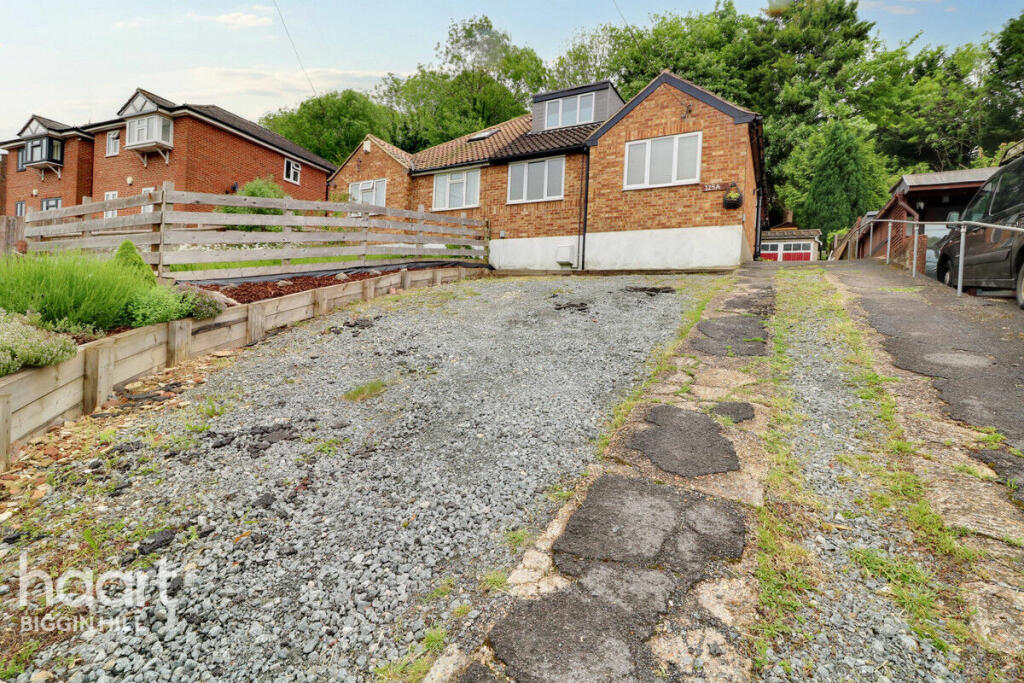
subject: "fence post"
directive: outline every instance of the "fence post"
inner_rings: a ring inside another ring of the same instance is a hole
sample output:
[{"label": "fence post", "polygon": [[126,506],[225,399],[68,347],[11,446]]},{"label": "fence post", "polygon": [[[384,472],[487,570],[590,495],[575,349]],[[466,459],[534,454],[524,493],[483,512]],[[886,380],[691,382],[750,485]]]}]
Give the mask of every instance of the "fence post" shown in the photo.
[{"label": "fence post", "polygon": [[916,279],[917,271],[918,249],[918,231],[916,222],[911,222],[913,233],[912,247],[914,252],[913,255],[913,264],[912,277]]},{"label": "fence post", "polygon": [[165,236],[167,227],[165,214],[168,209],[167,195],[174,190],[174,185],[173,181],[164,181],[162,184],[162,190],[160,207],[159,242],[156,248],[158,254],[157,277],[164,277],[164,272]]},{"label": "fence post", "polygon": [[485,219],[484,234],[485,243],[484,246],[484,261],[485,265],[489,265],[490,246],[491,236],[491,227],[489,219]]},{"label": "fence post", "polygon": [[409,271],[407,268],[401,268],[400,273],[401,280],[400,285],[403,290],[407,290],[411,289],[411,276]]},{"label": "fence post", "polygon": [[314,316],[318,317],[323,316],[328,314],[330,309],[329,304],[329,299],[325,288],[315,288],[313,292]]},{"label": "fence post", "polygon": [[432,285],[438,285],[442,284],[442,276],[441,269],[437,268],[432,271]]},{"label": "fence post", "polygon": [[369,278],[362,281],[362,301],[368,301],[374,297],[375,291],[375,278]]},{"label": "fence post", "polygon": [[[294,211],[290,209],[285,209],[283,212],[283,216],[288,217],[294,216]],[[291,265],[291,258],[281,258],[281,266]],[[291,233],[291,226],[287,225],[282,225],[282,233]],[[289,247],[289,243],[285,241],[284,246],[285,250]]]},{"label": "fence post", "polygon": [[886,251],[886,264],[889,265],[891,260],[891,250],[892,228],[892,222],[887,222],[888,230],[887,234]]},{"label": "fence post", "polygon": [[[423,256],[425,249],[424,233],[425,219],[421,218],[416,224],[416,234],[418,238],[416,249],[416,256]],[[417,210],[420,214],[425,213],[425,208],[423,204],[419,204]]]},{"label": "fence post", "polygon": [[963,287],[962,283],[964,270],[965,244],[966,232],[966,226],[961,223],[960,228],[959,258],[958,263],[957,290],[957,297],[962,296]]},{"label": "fence post", "polygon": [[187,360],[191,354],[192,320],[187,318],[185,319],[175,320],[168,322],[167,355],[167,367],[174,367]]},{"label": "fence post", "polygon": [[[15,217],[12,224],[13,230],[8,233],[8,240],[10,251],[20,251],[20,243],[26,240],[26,221],[24,216]],[[27,254],[27,242],[24,248]]]},{"label": "fence post", "polygon": [[84,361],[85,367],[83,398],[83,412],[87,415],[92,413],[108,399],[113,391],[113,373],[114,347],[109,342],[86,348]]},{"label": "fence post", "polygon": [[265,332],[264,303],[252,303],[248,304],[246,334],[247,344],[253,344],[263,339]]},{"label": "fence post", "polygon": [[7,253],[10,247],[8,235],[13,232],[13,224],[14,218],[5,216],[1,222],[0,220],[0,255]]},{"label": "fence post", "polygon": [[12,427],[10,394],[2,394],[0,397],[0,472],[5,472],[10,468],[11,462],[11,431]]}]

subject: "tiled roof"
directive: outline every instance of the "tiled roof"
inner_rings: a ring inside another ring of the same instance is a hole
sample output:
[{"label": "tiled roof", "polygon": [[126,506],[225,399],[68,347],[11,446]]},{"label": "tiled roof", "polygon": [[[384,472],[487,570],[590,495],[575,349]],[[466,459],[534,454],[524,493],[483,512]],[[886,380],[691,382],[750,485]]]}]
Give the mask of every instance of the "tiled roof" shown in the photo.
[{"label": "tiled roof", "polygon": [[46,128],[55,132],[61,132],[72,129],[74,127],[67,124],[61,123],[51,119],[38,115],[33,115],[33,118],[40,122]]},{"label": "tiled roof", "polygon": [[259,125],[225,110],[215,105],[198,105],[184,104],[180,108],[191,110],[206,116],[224,125],[255,138],[284,152],[299,159],[333,172],[335,165],[330,162],[282,136]]},{"label": "tiled roof", "polygon": [[494,134],[479,140],[471,140],[479,131],[471,133],[412,155],[412,167],[414,171],[425,171],[475,163],[506,160],[542,154],[559,152],[582,147],[584,140],[599,126],[600,122],[586,124],[532,133],[532,114],[527,114],[483,130],[497,130]]},{"label": "tiled roof", "polygon": [[901,181],[910,187],[964,183],[984,183],[998,169],[994,167],[987,167],[985,168],[976,168],[948,171],[911,174],[903,175]]},{"label": "tiled roof", "polygon": [[141,88],[137,88],[137,92],[141,93],[148,99],[158,106],[167,109],[171,109],[177,106],[174,102],[158,96],[151,92]]},{"label": "tiled roof", "polygon": [[408,168],[412,168],[412,161],[413,155],[382,139],[368,133],[366,137],[382,148],[387,153]]}]

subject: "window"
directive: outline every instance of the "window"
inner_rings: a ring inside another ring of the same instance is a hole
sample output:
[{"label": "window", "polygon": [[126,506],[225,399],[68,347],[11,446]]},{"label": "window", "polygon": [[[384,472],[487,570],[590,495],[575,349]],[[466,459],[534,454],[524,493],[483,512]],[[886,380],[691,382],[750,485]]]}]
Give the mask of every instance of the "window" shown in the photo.
[{"label": "window", "polygon": [[25,171],[25,166],[26,148],[21,146],[17,151],[17,171]]},{"label": "window", "polygon": [[120,131],[108,131],[106,138],[106,157],[115,156],[119,155],[120,145]]},{"label": "window", "polygon": [[349,201],[357,203],[362,203],[380,206],[386,206],[386,179],[375,179],[377,180],[358,181],[349,184]]},{"label": "window", "polygon": [[[154,213],[154,204],[146,204],[141,207],[141,213]],[[155,191],[155,187],[148,187],[142,189],[141,194],[151,193]]]},{"label": "window", "polygon": [[594,92],[581,95],[551,100],[547,101],[545,113],[545,128],[554,128],[592,122],[594,118]]},{"label": "window", "polygon": [[998,176],[987,181],[974,197],[965,209],[962,217],[964,221],[986,222],[984,219],[988,213],[989,206],[996,189],[998,182]]},{"label": "window", "polygon": [[45,140],[42,138],[38,138],[27,143],[26,148],[25,159],[26,163],[34,163],[44,161],[44,154]]},{"label": "window", "polygon": [[990,214],[994,216],[1016,207],[1024,203],[1024,159],[1019,159],[1003,169],[1000,173],[998,181],[998,189],[991,204]]},{"label": "window", "polygon": [[[106,191],[104,194],[104,200],[112,200],[118,198],[118,191]],[[114,210],[108,210],[104,211],[103,216],[105,218],[110,218],[118,216],[118,212],[115,208]]]},{"label": "window", "polygon": [[54,198],[45,198],[41,200],[41,209],[43,211],[61,208],[62,202],[61,198],[58,197]]},{"label": "window", "polygon": [[438,210],[468,208],[477,207],[479,203],[479,192],[480,172],[478,168],[464,171],[457,171],[446,173],[439,173],[434,176],[433,199],[433,209]]},{"label": "window", "polygon": [[169,146],[173,144],[173,127],[170,119],[161,115],[149,115],[128,120],[126,127],[127,138],[125,146],[130,147],[154,143],[161,143]]},{"label": "window", "polygon": [[289,182],[296,184],[300,184],[301,167],[300,163],[291,159],[285,159],[284,166],[284,179]]},{"label": "window", "polygon": [[629,142],[625,145],[624,182],[624,190],[698,183],[701,155],[702,133],[693,133]]},{"label": "window", "polygon": [[777,252],[779,244],[774,243],[768,244],[762,244],[760,248],[761,252]]},{"label": "window", "polygon": [[18,201],[15,205],[15,216],[20,217],[25,216],[25,201]]},{"label": "window", "polygon": [[564,156],[549,159],[510,164],[508,168],[508,203],[519,203],[558,200],[563,199],[564,167],[565,163]]}]

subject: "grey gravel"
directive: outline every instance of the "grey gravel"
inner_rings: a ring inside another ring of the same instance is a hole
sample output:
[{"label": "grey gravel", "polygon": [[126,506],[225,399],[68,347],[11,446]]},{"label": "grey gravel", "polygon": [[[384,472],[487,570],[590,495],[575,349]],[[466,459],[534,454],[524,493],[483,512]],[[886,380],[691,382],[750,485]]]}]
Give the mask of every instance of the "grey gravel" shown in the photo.
[{"label": "grey gravel", "polygon": [[[209,399],[227,408],[202,432],[185,430],[185,424],[208,421],[194,411],[156,416],[151,428],[172,438],[163,450],[144,445],[130,457],[155,456],[158,473],[127,472],[136,484],[108,502],[112,516],[130,514],[133,524],[158,518],[177,532],[171,545],[158,549],[175,569],[192,562],[179,586],[175,621],[150,587],[150,605],[126,612],[133,620],[121,629],[79,635],[36,656],[36,667],[52,664],[61,655],[73,654],[82,664],[73,671],[78,680],[373,680],[373,669],[398,658],[455,604],[472,603],[475,609],[461,623],[487,623],[487,605],[474,592],[477,574],[513,563],[502,533],[543,518],[553,507],[542,493],[567,476],[578,475],[595,456],[593,444],[612,408],[639,379],[652,348],[671,339],[710,276],[688,276],[682,292],[655,296],[623,289],[665,285],[666,278],[629,276],[608,278],[494,279],[443,287],[355,313],[341,312],[268,339],[184,397],[199,403]],[[436,608],[425,608],[421,597],[447,575],[457,578],[459,589]],[[341,395],[374,379],[388,383],[383,394],[362,402],[345,401]],[[125,443],[148,443],[141,429],[118,436]],[[553,303],[585,303],[587,307],[556,310]],[[103,616],[125,615],[123,608],[109,608]],[[353,318],[372,322],[345,326]]]},{"label": "grey gravel", "polygon": [[[868,499],[868,492],[855,471],[837,461],[837,456],[869,453],[869,445],[856,439],[856,432],[869,429],[867,423],[870,407],[856,397],[847,382],[849,378],[836,359],[846,352],[824,342],[830,321],[805,315],[789,332],[789,355],[793,362],[789,383],[793,391],[794,412],[806,416],[805,423],[793,431],[792,453],[799,462],[808,487],[819,496],[825,507],[820,516],[835,526],[835,531],[819,533],[803,542],[823,567],[826,577],[805,608],[796,613],[795,633],[769,650],[763,677],[768,682],[812,679],[826,681],[866,680],[921,681],[965,681],[963,674],[952,671],[959,660],[955,653],[943,654],[928,641],[917,637],[888,595],[887,581],[865,574],[849,554],[852,549],[870,548],[929,567],[930,558],[914,550],[911,534],[899,526],[860,512],[855,499]],[[787,674],[781,662],[787,661],[792,672]]]}]

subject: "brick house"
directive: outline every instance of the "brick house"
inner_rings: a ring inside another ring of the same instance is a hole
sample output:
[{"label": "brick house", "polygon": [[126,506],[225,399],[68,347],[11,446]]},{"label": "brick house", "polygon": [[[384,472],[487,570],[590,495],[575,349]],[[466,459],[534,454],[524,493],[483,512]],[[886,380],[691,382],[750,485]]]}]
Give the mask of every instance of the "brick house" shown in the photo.
[{"label": "brick house", "polygon": [[111,120],[76,127],[36,115],[30,119],[14,139],[0,143],[0,148],[8,152],[5,157],[6,197],[3,207],[6,215],[22,215],[27,210],[39,210],[81,203],[85,196],[95,201],[132,196],[157,188],[166,180],[173,181],[177,190],[223,194],[233,192],[253,178],[270,176],[295,199],[322,200],[326,197],[327,177],[337,168],[325,159],[260,126],[214,105],[176,104],[139,88]]},{"label": "brick house", "polygon": [[[764,161],[761,117],[666,71],[626,103],[609,81],[535,95],[530,113],[411,155],[369,134],[331,177],[331,190],[356,200],[399,208],[450,211],[490,221],[492,265],[499,268],[616,270],[621,269],[680,269],[736,266],[757,254],[762,216]],[[732,189],[742,196],[727,205],[725,196]]]}]

